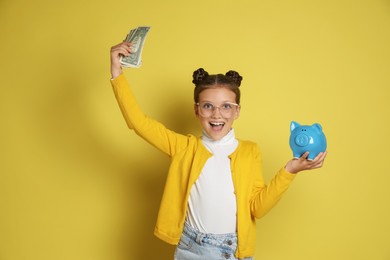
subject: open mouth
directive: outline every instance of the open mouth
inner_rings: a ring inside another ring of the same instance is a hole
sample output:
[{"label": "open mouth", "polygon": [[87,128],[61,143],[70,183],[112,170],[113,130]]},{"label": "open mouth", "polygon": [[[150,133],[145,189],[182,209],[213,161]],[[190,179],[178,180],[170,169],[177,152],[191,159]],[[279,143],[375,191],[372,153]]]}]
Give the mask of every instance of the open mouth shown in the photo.
[{"label": "open mouth", "polygon": [[209,122],[209,123],[213,130],[218,131],[222,129],[224,127],[225,123],[223,122]]}]

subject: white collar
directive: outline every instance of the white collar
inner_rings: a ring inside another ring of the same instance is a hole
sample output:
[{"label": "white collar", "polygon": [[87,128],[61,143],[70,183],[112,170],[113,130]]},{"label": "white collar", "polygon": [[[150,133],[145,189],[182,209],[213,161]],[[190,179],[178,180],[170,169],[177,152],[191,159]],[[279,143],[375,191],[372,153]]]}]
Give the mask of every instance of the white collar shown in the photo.
[{"label": "white collar", "polygon": [[203,133],[202,140],[205,144],[220,145],[226,145],[233,144],[236,140],[235,136],[234,129],[231,129],[225,136],[218,140],[214,140],[208,136],[206,132],[204,130]]}]

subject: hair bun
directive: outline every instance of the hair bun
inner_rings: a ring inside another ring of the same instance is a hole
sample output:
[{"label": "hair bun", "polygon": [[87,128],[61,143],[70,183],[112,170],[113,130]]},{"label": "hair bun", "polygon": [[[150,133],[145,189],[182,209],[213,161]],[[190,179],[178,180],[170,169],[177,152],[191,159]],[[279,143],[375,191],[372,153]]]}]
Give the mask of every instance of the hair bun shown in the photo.
[{"label": "hair bun", "polygon": [[195,71],[194,71],[193,75],[193,79],[192,84],[193,82],[196,86],[197,85],[203,81],[209,76],[208,72],[207,72],[202,68],[200,68]]},{"label": "hair bun", "polygon": [[225,75],[226,76],[232,80],[233,82],[237,84],[237,86],[240,86],[241,84],[241,82],[243,78],[244,77],[240,76],[238,72],[232,70],[228,71]]}]

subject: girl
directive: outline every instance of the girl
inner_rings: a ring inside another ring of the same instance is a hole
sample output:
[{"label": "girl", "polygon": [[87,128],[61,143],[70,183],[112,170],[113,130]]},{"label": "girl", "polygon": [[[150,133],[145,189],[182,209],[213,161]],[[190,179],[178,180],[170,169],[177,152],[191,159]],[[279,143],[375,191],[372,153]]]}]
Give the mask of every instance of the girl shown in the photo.
[{"label": "girl", "polygon": [[261,156],[257,145],[252,142],[236,139],[232,123],[240,116],[240,86],[242,78],[236,71],[230,71],[226,74],[210,75],[201,68],[193,72],[194,94],[194,112],[203,130],[203,136],[183,135],[173,132],[160,123],[143,114],[122,72],[119,60],[122,55],[127,56],[131,53],[130,43],[124,42],[111,48],[111,82],[118,103],[129,128],[133,130],[141,137],[169,156],[171,161],[154,233],[165,242],[176,245],[175,259],[180,260],[215,259],[252,259],[255,251],[255,238],[256,234],[255,219],[264,216],[279,200],[298,172],[322,167],[327,152],[319,154],[313,161],[307,160],[308,152],[300,158],[288,161],[286,165],[280,169],[268,185],[264,184],[261,167]]}]

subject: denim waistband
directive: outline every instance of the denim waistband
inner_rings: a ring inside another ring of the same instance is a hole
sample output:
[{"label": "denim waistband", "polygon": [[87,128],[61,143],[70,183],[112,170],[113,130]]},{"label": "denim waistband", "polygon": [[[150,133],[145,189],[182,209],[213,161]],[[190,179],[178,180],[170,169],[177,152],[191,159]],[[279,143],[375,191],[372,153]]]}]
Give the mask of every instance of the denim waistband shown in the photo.
[{"label": "denim waistband", "polygon": [[187,223],[185,223],[184,226],[183,232],[199,244],[203,244],[204,243],[216,246],[223,246],[236,247],[237,245],[237,233],[217,234],[203,233],[198,231],[193,228]]}]

